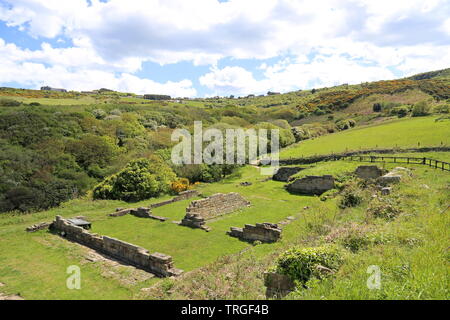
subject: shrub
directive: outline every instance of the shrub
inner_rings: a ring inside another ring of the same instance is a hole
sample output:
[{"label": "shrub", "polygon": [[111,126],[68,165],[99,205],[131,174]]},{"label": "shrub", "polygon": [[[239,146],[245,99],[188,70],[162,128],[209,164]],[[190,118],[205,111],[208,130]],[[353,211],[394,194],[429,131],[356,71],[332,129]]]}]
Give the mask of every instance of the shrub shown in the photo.
[{"label": "shrub", "polygon": [[381,112],[382,110],[382,104],[380,103],[375,103],[373,106],[373,112]]},{"label": "shrub", "polygon": [[38,102],[32,102],[28,105],[33,106],[39,106],[42,105]]},{"label": "shrub", "polygon": [[336,123],[336,127],[340,130],[346,130],[355,127],[356,123],[353,119],[348,119],[346,120],[341,120]]},{"label": "shrub", "polygon": [[369,217],[380,218],[388,220],[391,220],[397,217],[401,213],[401,209],[399,208],[397,203],[393,199],[385,198],[375,198],[370,203],[368,208],[367,213]]},{"label": "shrub", "polygon": [[401,106],[399,107],[395,107],[390,110],[390,114],[398,116],[400,118],[407,116],[410,110],[409,111],[409,107],[405,106]]},{"label": "shrub", "polygon": [[369,230],[366,226],[355,223],[351,223],[341,228],[338,228],[331,232],[325,239],[328,243],[329,242],[337,243],[341,245],[345,248],[353,252],[356,252],[369,246],[371,242],[367,234]]},{"label": "shrub", "polygon": [[433,108],[433,112],[443,114],[448,114],[450,111],[450,104],[442,104],[438,105]]},{"label": "shrub", "polygon": [[185,178],[182,178],[172,182],[171,186],[171,190],[175,193],[177,194],[181,192],[185,191],[189,189],[189,180]]},{"label": "shrub", "polygon": [[158,196],[163,193],[169,193],[171,184],[175,181],[176,177],[175,173],[160,159],[155,156],[150,159],[140,159],[132,161],[122,170],[118,173],[109,177],[95,187],[93,193],[94,199],[106,199],[130,201],[138,201]]},{"label": "shrub", "polygon": [[275,272],[289,276],[292,280],[296,280],[303,284],[313,277],[320,279],[325,275],[320,270],[324,267],[336,272],[342,263],[342,258],[340,253],[335,246],[322,246],[324,247],[306,248],[293,248],[288,250],[278,257],[275,268]]},{"label": "shrub", "polygon": [[21,104],[21,102],[13,99],[5,98],[0,98],[0,106],[6,106],[13,107],[20,106]]},{"label": "shrub", "polygon": [[412,110],[412,116],[414,117],[421,116],[425,116],[429,114],[430,108],[430,107],[426,101],[422,101],[415,104]]},{"label": "shrub", "polygon": [[101,109],[94,109],[92,112],[92,113],[96,119],[104,119],[106,116],[107,115],[105,111]]},{"label": "shrub", "polygon": [[355,207],[362,203],[364,199],[363,194],[361,190],[354,186],[350,186],[350,187],[345,188],[342,194],[342,196],[339,202],[339,208],[344,209],[344,208]]}]

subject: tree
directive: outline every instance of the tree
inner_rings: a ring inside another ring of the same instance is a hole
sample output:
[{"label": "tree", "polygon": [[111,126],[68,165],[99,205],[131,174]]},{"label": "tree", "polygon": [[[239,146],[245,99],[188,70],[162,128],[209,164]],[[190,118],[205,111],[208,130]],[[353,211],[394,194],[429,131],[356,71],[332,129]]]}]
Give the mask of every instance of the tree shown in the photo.
[{"label": "tree", "polygon": [[430,108],[430,107],[426,101],[422,101],[415,104],[412,111],[412,116],[414,117],[421,116],[425,116],[429,114]]},{"label": "tree", "polygon": [[118,173],[109,177],[94,188],[93,199],[106,199],[130,201],[138,201],[157,196],[161,194],[170,192],[172,183],[176,180],[176,176],[172,169],[160,159],[152,156],[149,160],[144,158],[131,161],[125,168]]},{"label": "tree", "polygon": [[80,166],[86,169],[93,165],[97,165],[103,167],[109,164],[115,156],[119,153],[120,149],[112,138],[107,136],[98,136],[91,134],[87,134],[79,140],[73,140],[68,142],[66,146],[66,151],[72,154]]}]

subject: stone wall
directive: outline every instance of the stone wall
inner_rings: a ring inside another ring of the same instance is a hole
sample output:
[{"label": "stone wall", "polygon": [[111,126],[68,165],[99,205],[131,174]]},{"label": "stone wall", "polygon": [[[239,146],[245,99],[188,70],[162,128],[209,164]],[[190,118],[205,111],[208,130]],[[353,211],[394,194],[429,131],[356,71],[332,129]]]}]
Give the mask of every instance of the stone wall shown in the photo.
[{"label": "stone wall", "polygon": [[412,175],[410,170],[406,168],[400,167],[396,167],[388,173],[378,178],[377,181],[381,186],[388,186],[392,184],[396,184],[401,182],[400,181],[404,178],[409,177]]},{"label": "stone wall", "polygon": [[177,196],[169,200],[163,201],[164,202],[155,203],[150,205],[150,208],[155,208],[170,204],[175,202],[184,200],[199,196],[199,192],[196,190],[189,190],[181,192],[180,192]]},{"label": "stone wall", "polygon": [[228,233],[228,235],[238,238],[245,241],[259,241],[267,243],[277,242],[281,237],[281,233],[282,231],[277,224],[265,223],[257,223],[255,226],[247,224],[242,228],[231,227],[231,229]]},{"label": "stone wall", "polygon": [[304,170],[304,168],[298,167],[280,167],[277,171],[273,177],[273,180],[278,181],[284,182],[288,182],[289,178],[297,173],[302,170]]},{"label": "stone wall", "polygon": [[301,179],[298,179],[291,183],[286,186],[287,190],[293,193],[311,195],[319,195],[329,190],[333,189],[335,185],[333,176],[329,175],[325,175],[323,176],[307,176]]},{"label": "stone wall", "polygon": [[180,224],[186,226],[208,230],[205,226],[206,221],[225,214],[250,206],[250,202],[246,201],[239,193],[230,193],[226,194],[218,193],[207,198],[193,201],[191,203],[186,209],[186,214]]},{"label": "stone wall", "polygon": [[60,216],[56,216],[51,228],[66,238],[118,259],[136,267],[155,274],[162,277],[175,276],[182,274],[182,270],[174,268],[173,264],[172,257],[161,253],[154,253],[150,254],[148,250],[138,246],[116,239],[91,233],[82,228],[72,224]]},{"label": "stone wall", "polygon": [[364,166],[360,166],[356,169],[355,173],[359,178],[364,179],[376,179],[383,175],[383,170],[377,167],[378,166],[362,165]]}]

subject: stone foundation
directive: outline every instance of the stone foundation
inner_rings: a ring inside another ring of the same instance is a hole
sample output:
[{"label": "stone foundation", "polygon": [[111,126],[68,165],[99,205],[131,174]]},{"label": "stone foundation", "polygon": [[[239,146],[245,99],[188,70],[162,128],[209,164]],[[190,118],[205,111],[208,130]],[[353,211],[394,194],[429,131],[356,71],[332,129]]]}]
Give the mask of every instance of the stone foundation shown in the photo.
[{"label": "stone foundation", "polygon": [[233,237],[236,237],[242,240],[251,242],[256,241],[260,241],[266,243],[270,243],[278,241],[281,237],[282,230],[279,228],[277,224],[265,223],[255,224],[255,226],[247,224],[242,228],[231,227],[230,231],[227,234]]},{"label": "stone foundation", "polygon": [[286,186],[287,190],[292,193],[302,194],[309,195],[320,195],[325,192],[334,188],[335,187],[334,180],[333,176],[329,175],[322,176],[307,176],[301,179],[296,180]]},{"label": "stone foundation", "polygon": [[360,166],[356,169],[355,173],[359,178],[367,180],[370,179],[376,179],[383,175],[383,170],[379,168],[376,166],[369,166],[363,165],[365,166]]},{"label": "stone foundation", "polygon": [[172,257],[161,253],[154,253],[150,254],[148,250],[138,246],[116,239],[91,233],[83,229],[72,224],[60,216],[57,216],[51,226],[52,229],[68,239],[81,244],[134,266],[162,277],[178,276],[184,271],[174,268],[173,264]]},{"label": "stone foundation", "polygon": [[190,205],[186,209],[186,214],[180,224],[186,226],[197,228],[201,228],[205,230],[209,230],[205,225],[206,221],[231,212],[250,206],[250,202],[246,201],[239,193],[234,193],[222,194],[220,193],[204,199],[192,201]]},{"label": "stone foundation", "polygon": [[180,192],[177,196],[169,200],[153,204],[150,205],[150,208],[155,208],[170,204],[175,202],[189,199],[195,197],[199,196],[199,192],[196,190],[188,190],[186,191]]},{"label": "stone foundation", "polygon": [[296,167],[280,167],[275,174],[272,179],[276,181],[287,182],[289,181],[289,178],[297,173],[302,170],[304,170],[304,168]]},{"label": "stone foundation", "polygon": [[49,227],[51,223],[49,222],[43,222],[27,227],[26,230],[28,232],[34,232],[45,229]]}]

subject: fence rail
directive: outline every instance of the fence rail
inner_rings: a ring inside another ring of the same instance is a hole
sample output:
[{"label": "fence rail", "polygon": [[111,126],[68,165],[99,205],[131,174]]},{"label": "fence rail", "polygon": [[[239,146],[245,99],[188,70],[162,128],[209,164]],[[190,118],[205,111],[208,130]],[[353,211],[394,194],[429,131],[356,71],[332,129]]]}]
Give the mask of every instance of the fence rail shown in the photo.
[{"label": "fence rail", "polygon": [[[280,165],[294,165],[311,164],[324,161],[330,161],[345,160],[367,162],[379,162],[398,163],[411,164],[426,165],[433,168],[445,171],[450,171],[450,163],[434,159],[423,157],[394,156],[384,155],[382,154],[403,153],[433,152],[450,152],[450,147],[442,146],[440,147],[427,147],[403,149],[370,149],[354,151],[349,151],[344,153],[336,154],[317,155],[309,157],[280,159],[279,162]],[[377,156],[369,155],[371,153],[377,153],[382,155]]]},{"label": "fence rail", "polygon": [[413,164],[428,165],[428,166],[436,169],[440,169],[444,171],[450,171],[450,163],[434,159],[423,157],[424,158],[412,157],[408,157],[386,156],[365,156],[361,155],[357,156],[356,155],[352,156],[337,157],[332,160],[345,160],[365,162],[371,162],[396,163]]}]

